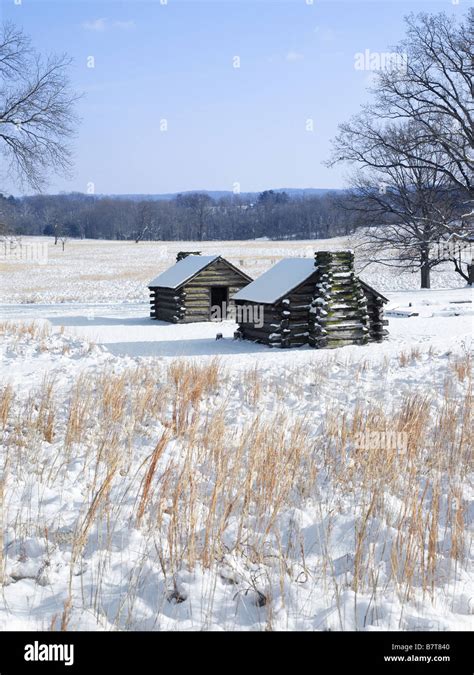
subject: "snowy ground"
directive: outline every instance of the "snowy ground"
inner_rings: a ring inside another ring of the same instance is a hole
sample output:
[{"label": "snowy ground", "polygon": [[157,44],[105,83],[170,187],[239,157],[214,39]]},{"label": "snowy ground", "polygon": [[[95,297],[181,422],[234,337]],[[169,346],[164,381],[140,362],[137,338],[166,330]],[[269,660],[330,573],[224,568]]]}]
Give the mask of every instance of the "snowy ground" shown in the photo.
[{"label": "snowy ground", "polygon": [[[204,254],[220,254],[254,278],[284,257],[314,257],[315,241],[275,242],[271,241],[183,242],[130,242],[75,240],[67,242],[64,251],[49,237],[22,237],[21,248],[10,250],[0,245],[0,273],[2,277],[0,288],[0,303],[48,303],[89,302],[93,303],[140,302],[148,301],[146,283],[173,264],[179,250],[200,250]],[[360,275],[382,292],[415,289],[419,287],[419,271],[400,274],[398,270],[374,263]],[[451,263],[437,267],[433,275],[432,288],[461,288],[465,282],[453,271]],[[337,250],[353,247],[354,242],[346,237],[317,241],[318,250]]]},{"label": "snowy ground", "polygon": [[[146,281],[170,264],[177,250],[195,249],[195,244],[142,244],[69,241],[64,252],[50,245],[47,265],[9,260],[1,264],[0,426],[4,427],[0,475],[4,475],[3,556],[0,560],[0,629],[33,629],[65,626],[71,629],[280,630],[448,630],[472,628],[474,587],[470,562],[473,491],[466,446],[473,319],[472,294],[449,269],[433,273],[433,291],[417,291],[418,276],[367,269],[362,277],[389,297],[390,339],[381,345],[316,351],[307,348],[285,351],[233,340],[234,323],[176,326],[148,320]],[[343,242],[206,242],[201,251],[220,253],[255,276],[283,256],[308,255],[316,248],[343,248]],[[354,447],[353,429],[362,416],[371,429],[409,429],[409,453],[365,453]],[[190,377],[177,369],[193,363],[204,369],[220,368],[217,380],[198,370]],[[18,329],[20,322],[36,323],[30,332]],[[240,465],[231,463],[243,447]],[[265,482],[274,470],[278,481]],[[192,387],[202,377],[202,391]],[[417,409],[417,419],[406,410]]]}]

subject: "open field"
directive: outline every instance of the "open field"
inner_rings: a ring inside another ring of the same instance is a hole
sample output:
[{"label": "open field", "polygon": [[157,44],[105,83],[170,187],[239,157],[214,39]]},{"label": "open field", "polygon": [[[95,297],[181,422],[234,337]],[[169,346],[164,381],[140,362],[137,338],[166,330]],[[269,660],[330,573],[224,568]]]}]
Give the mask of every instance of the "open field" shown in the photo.
[{"label": "open field", "polygon": [[[149,242],[77,240],[68,241],[63,252],[60,244],[54,247],[54,239],[47,237],[22,237],[22,250],[9,251],[0,246],[0,272],[2,279],[0,290],[0,303],[113,302],[139,302],[148,300],[146,284],[155,276],[169,267],[175,260],[177,252],[181,250],[201,250],[203,254],[220,254],[254,278],[261,274],[283,257],[314,257],[315,241],[268,241],[264,240],[215,242]],[[362,274],[362,278],[382,292],[419,288],[419,272],[401,274],[398,270],[380,265],[373,265]],[[452,264],[440,265],[433,274],[433,288],[461,288],[465,283],[452,269]],[[348,237],[317,241],[318,250],[332,250],[352,248],[355,242]],[[34,264],[34,255],[40,259]]]},{"label": "open field", "polygon": [[[121,242],[67,242],[65,251],[49,245],[47,265],[6,259],[1,266],[0,349],[0,425],[2,429],[0,496],[3,543],[0,561],[0,629],[179,630],[468,630],[472,624],[474,590],[472,562],[472,293],[449,268],[433,274],[433,291],[417,291],[418,275],[368,268],[362,277],[390,298],[389,311],[411,311],[419,316],[390,316],[390,339],[381,344],[332,350],[277,350],[231,339],[235,324],[168,325],[148,320],[146,281],[172,263],[178,249],[220,253],[254,276],[282,257],[347,246],[343,239],[320,242],[222,242],[157,244]],[[226,339],[215,341],[218,330]]]}]

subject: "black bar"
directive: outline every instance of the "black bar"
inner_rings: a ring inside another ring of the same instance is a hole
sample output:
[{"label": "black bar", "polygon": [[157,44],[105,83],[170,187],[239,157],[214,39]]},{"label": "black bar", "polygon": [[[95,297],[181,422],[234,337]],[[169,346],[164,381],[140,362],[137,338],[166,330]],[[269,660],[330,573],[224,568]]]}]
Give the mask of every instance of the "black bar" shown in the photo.
[{"label": "black bar", "polygon": [[[253,633],[236,631],[223,633],[214,632],[14,632],[0,632],[0,675],[16,675],[26,673],[77,673],[86,674],[122,672],[133,674],[169,672],[170,668],[217,669],[225,674],[225,670],[238,668],[245,675],[247,670],[268,673],[273,666],[282,668],[284,660],[289,663],[289,671],[301,673],[303,667],[308,667],[308,675],[315,673],[399,673],[451,673],[471,675],[473,671],[472,638],[470,633],[456,632],[375,632]],[[61,661],[27,661],[24,656],[35,658],[63,658],[70,661],[70,666]]]}]

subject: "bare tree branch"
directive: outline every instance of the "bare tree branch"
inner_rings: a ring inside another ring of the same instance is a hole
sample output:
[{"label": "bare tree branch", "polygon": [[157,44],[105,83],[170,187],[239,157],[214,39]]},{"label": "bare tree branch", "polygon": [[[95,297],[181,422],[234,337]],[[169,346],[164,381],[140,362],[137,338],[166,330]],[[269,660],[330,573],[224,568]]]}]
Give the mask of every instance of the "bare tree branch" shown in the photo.
[{"label": "bare tree branch", "polygon": [[8,22],[0,30],[0,151],[8,165],[10,175],[21,184],[40,190],[45,186],[48,172],[68,173],[71,167],[71,153],[67,143],[74,133],[76,118],[73,111],[77,96],[71,91],[67,71],[72,61],[65,55],[54,55],[44,58],[33,50],[27,37]]}]

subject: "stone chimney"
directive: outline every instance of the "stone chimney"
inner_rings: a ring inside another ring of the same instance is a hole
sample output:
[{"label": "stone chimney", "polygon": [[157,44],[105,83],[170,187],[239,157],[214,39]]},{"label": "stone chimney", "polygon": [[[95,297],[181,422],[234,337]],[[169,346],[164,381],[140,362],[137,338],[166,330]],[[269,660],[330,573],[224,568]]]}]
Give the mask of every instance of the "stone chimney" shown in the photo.
[{"label": "stone chimney", "polygon": [[309,332],[309,344],[316,348],[333,348],[352,344],[361,345],[366,344],[369,340],[369,317],[367,311],[367,300],[361,285],[355,275],[354,266],[354,255],[352,251],[330,252],[323,251],[315,253],[315,265],[318,271],[318,280],[310,309]]},{"label": "stone chimney", "polygon": [[193,252],[179,251],[176,257],[176,262],[178,262],[183,259],[189,256],[190,255],[201,255],[201,252]]}]

